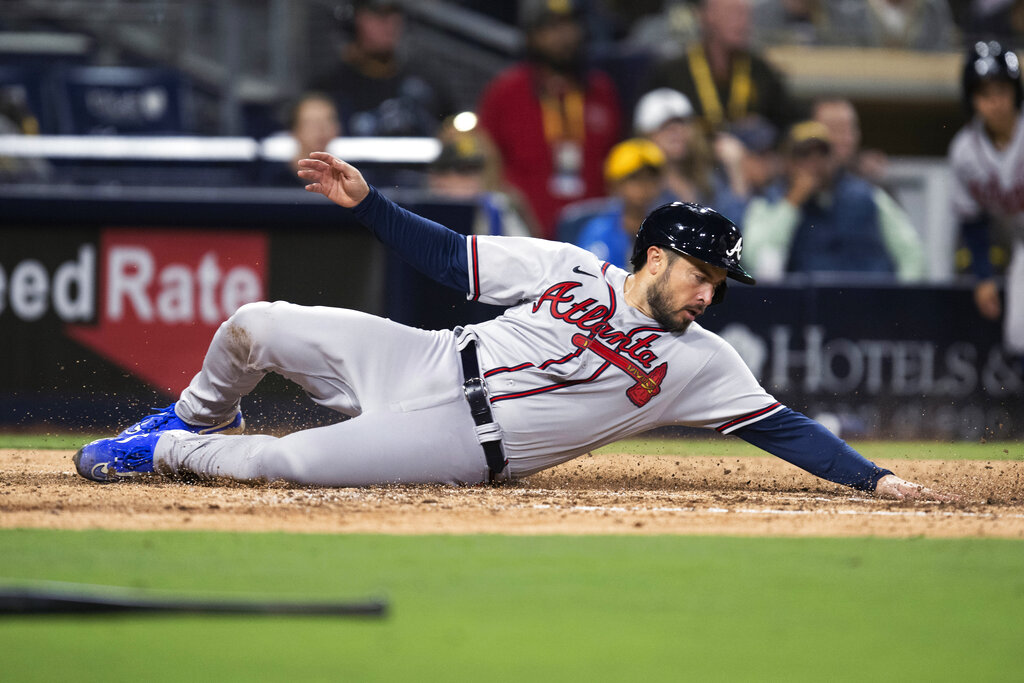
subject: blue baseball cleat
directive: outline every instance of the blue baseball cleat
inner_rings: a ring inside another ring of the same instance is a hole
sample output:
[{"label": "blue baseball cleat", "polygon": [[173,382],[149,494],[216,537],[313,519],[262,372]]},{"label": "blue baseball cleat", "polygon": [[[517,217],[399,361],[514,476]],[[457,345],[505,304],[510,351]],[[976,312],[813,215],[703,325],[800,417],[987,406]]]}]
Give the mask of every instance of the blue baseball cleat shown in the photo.
[{"label": "blue baseball cleat", "polygon": [[153,452],[162,430],[121,437],[96,440],[82,447],[73,458],[77,471],[82,477],[99,482],[106,483],[135,477],[153,472]]},{"label": "blue baseball cleat", "polygon": [[175,411],[175,403],[165,408],[156,410],[154,414],[150,415],[121,432],[117,438],[121,438],[133,435],[172,430],[183,430],[198,434],[237,434],[243,432],[245,425],[244,419],[240,411],[230,420],[216,425],[210,426],[191,425],[180,419]]}]

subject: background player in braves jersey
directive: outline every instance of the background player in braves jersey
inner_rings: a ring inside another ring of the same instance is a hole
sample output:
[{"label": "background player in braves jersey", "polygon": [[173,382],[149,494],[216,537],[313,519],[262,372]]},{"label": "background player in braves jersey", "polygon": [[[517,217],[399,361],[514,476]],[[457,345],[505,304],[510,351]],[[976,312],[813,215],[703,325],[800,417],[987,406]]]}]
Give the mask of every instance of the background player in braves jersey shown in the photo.
[{"label": "background player in braves jersey", "polygon": [[[464,236],[404,210],[367,185],[357,169],[323,152],[301,162],[308,188],[349,209],[383,241],[424,272],[478,300],[510,307],[497,319],[455,330],[424,331],[356,311],[266,302],[244,305],[217,330],[200,372],[171,407],[132,426],[119,436],[85,445],[73,458],[82,477],[108,482],[145,472],[182,473],[333,486],[354,486],[384,483],[473,483],[524,476],[555,465],[620,438],[661,425],[682,424],[734,434],[830,481],[896,498],[943,498],[871,463],[817,423],[779,404],[760,387],[735,350],[693,321],[725,293],[725,277],[753,283],[739,263],[742,243],[736,226],[716,212],[690,204],[670,204],[653,211],[639,231],[631,273],[607,264],[579,247],[525,237]],[[216,433],[241,428],[240,400],[271,370],[299,383],[315,401],[355,418],[281,437]]]},{"label": "background player in braves jersey", "polygon": [[989,257],[990,230],[997,221],[1012,235],[1013,244],[1010,265],[1006,273],[1006,307],[1004,319],[1004,346],[1012,354],[1024,357],[1024,124],[1021,111],[1022,98],[1021,68],[1017,55],[995,42],[978,42],[969,50],[963,71],[963,92],[966,106],[973,118],[954,138],[950,147],[949,158],[953,179],[953,207],[961,226],[964,239],[972,254],[972,266],[977,279],[975,299],[980,314],[995,321],[1004,313]]}]

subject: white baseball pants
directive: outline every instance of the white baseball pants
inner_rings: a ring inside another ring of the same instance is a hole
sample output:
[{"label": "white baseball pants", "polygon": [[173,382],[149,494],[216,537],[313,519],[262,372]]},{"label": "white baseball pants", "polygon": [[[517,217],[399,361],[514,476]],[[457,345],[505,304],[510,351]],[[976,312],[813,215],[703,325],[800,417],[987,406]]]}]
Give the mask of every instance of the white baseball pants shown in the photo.
[{"label": "white baseball pants", "polygon": [[1006,275],[1006,309],[1004,315],[1004,345],[1008,351],[1017,356],[1024,356],[1024,239],[1017,239],[1014,244],[1010,263]]},{"label": "white baseball pants", "polygon": [[283,302],[246,304],[220,326],[213,339],[201,369],[177,402],[178,416],[190,424],[214,424],[230,419],[238,411],[241,397],[253,390],[267,372],[276,372],[301,386],[315,402],[354,418],[331,425],[305,430],[279,438],[266,435],[195,435],[179,431],[167,432],[156,444],[154,463],[157,472],[229,477],[240,480],[285,480],[296,483],[330,486],[358,486],[388,483],[428,483],[471,484],[489,480],[488,468],[462,388],[462,372],[454,334],[450,331],[423,331],[361,312],[332,308],[299,306]]}]

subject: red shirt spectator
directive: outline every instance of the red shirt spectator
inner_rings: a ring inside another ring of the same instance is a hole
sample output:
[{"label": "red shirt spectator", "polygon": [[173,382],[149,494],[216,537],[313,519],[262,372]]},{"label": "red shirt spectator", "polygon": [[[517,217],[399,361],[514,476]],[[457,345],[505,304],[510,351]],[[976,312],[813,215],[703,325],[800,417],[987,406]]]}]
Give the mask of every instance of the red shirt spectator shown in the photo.
[{"label": "red shirt spectator", "polygon": [[478,108],[480,123],[501,154],[505,179],[527,198],[541,226],[543,238],[554,238],[559,211],[568,203],[604,195],[603,162],[610,150],[621,138],[621,114],[618,95],[610,77],[600,71],[581,69],[582,30],[573,15],[553,16],[549,9],[547,14],[539,13],[536,21],[527,28],[528,60],[500,73],[486,88]]}]

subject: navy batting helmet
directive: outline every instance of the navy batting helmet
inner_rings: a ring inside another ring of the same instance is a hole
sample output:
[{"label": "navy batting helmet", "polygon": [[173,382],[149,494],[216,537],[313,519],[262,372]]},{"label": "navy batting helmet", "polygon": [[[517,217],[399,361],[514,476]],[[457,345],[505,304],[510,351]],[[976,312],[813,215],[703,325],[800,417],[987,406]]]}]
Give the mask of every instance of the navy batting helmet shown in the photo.
[{"label": "navy batting helmet", "polygon": [[[649,246],[662,246],[726,270],[729,277],[747,284],[755,284],[755,279],[741,267],[742,236],[736,225],[713,209],[686,202],[675,202],[655,208],[644,220],[637,234],[631,261],[634,269],[639,269],[646,261]],[[719,303],[725,296],[725,282],[716,291],[712,303]]]},{"label": "navy batting helmet", "polygon": [[1012,83],[1014,87],[1017,106],[1020,107],[1024,96],[1021,80],[1021,65],[1015,52],[1006,49],[996,41],[978,41],[970,48],[966,56],[962,78],[962,92],[967,113],[974,115],[972,98],[979,85],[986,80],[1000,80]]}]

